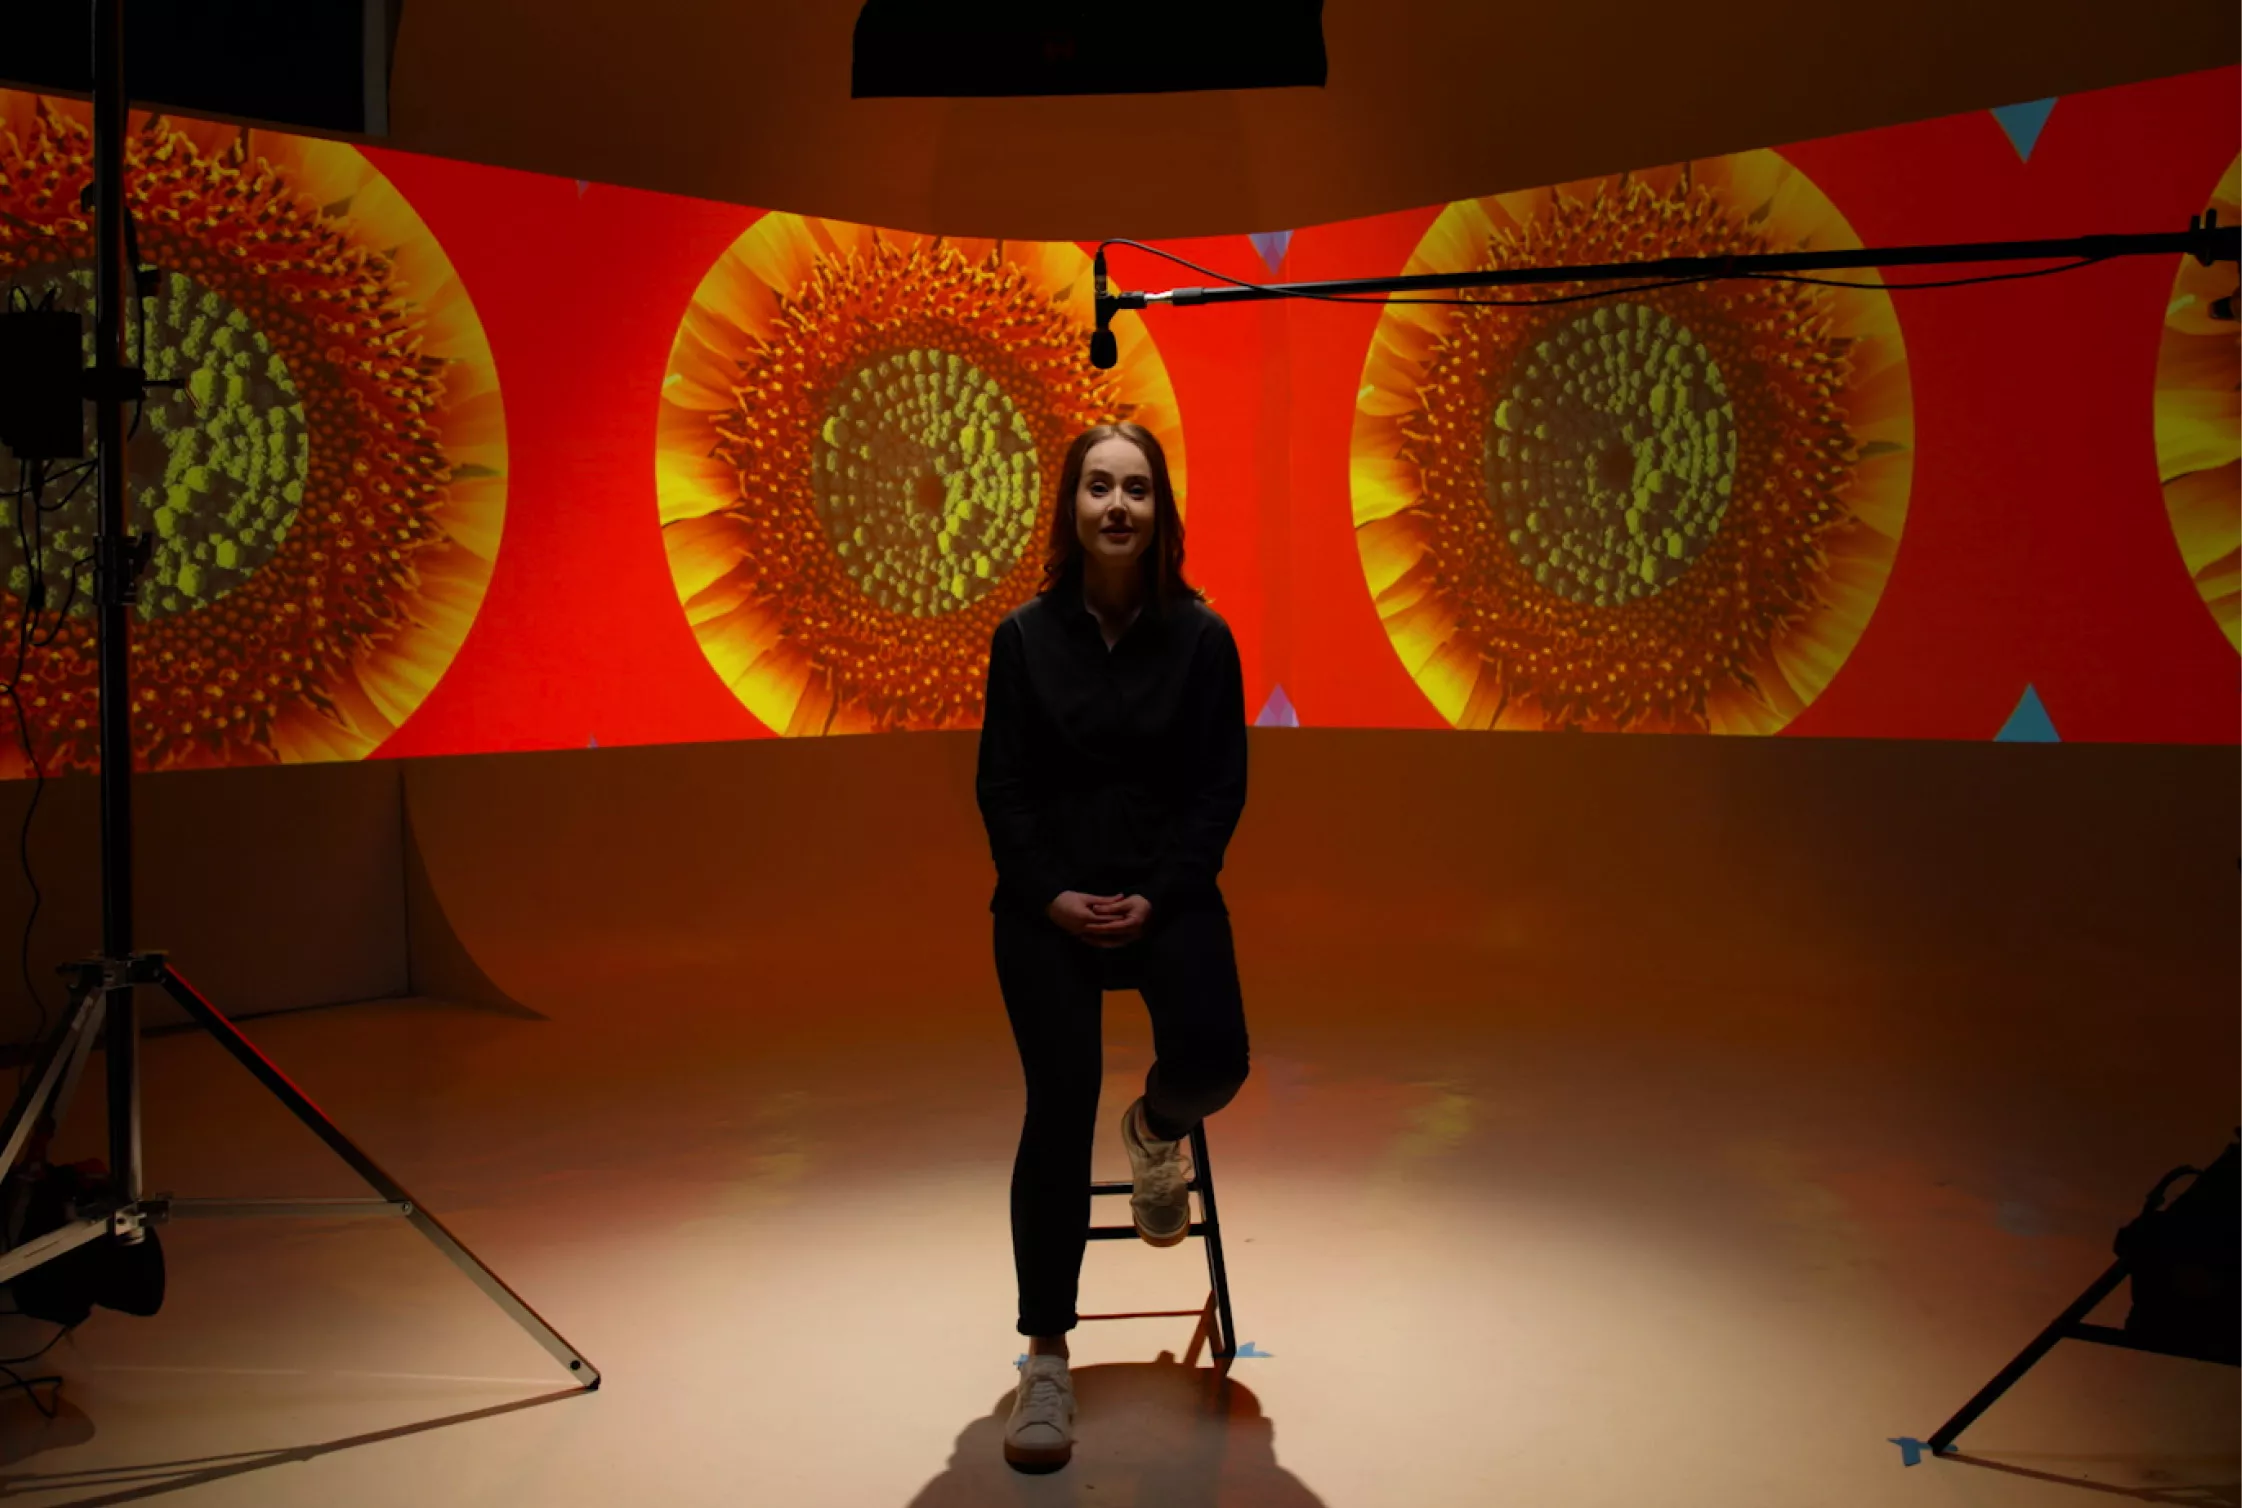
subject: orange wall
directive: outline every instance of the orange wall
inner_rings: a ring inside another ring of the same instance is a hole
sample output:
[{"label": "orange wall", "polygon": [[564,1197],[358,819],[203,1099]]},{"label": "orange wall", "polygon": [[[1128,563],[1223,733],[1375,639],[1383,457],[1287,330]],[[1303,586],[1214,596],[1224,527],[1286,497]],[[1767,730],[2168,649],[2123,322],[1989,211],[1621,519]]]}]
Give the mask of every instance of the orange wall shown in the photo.
[{"label": "orange wall", "polygon": [[[1991,1053],[2086,1079],[2126,1078],[2196,1106],[2210,1133],[2233,1122],[2242,946],[2234,834],[2242,824],[2242,774],[2234,748],[1597,737],[1334,730],[1255,730],[1251,798],[1225,873],[1252,1016],[1275,1030],[1310,1015],[1369,1032],[1386,1005],[1504,1020],[1523,1032],[1582,1018],[1636,1050],[1671,1037],[1755,1043],[1815,1061],[1870,1054],[1959,1065]],[[991,873],[972,798],[973,736],[949,734],[552,752],[143,777],[141,877],[145,945],[167,947],[221,1008],[237,1014],[421,990],[486,1008],[509,997],[530,1011],[624,1010],[657,1034],[716,998],[757,1002],[739,1032],[902,1033],[924,1012],[998,1015],[985,908]],[[50,787],[35,852],[49,901],[33,955],[42,970],[97,940],[89,781]],[[0,988],[8,1036],[31,1025],[12,976]],[[0,910],[20,917],[29,899],[12,864],[0,881]],[[16,824],[28,782],[0,787],[0,823]]]},{"label": "orange wall", "polygon": [[[2234,749],[1255,730],[1251,795],[1225,877],[1253,1010],[1273,1016],[1340,997],[1371,1031],[1380,1001],[1409,1000],[1520,1023],[1587,1012],[1622,1037],[1733,1035],[1820,1051],[1925,1051],[1987,1035],[2012,1049],[2162,1065],[2229,1114],[2241,934],[2233,835],[2242,820]],[[985,908],[991,873],[971,794],[971,734],[436,758],[407,765],[405,791],[435,893],[457,933],[497,985],[523,1001],[599,998],[603,983],[651,1022],[692,1004],[644,999],[643,982],[698,971],[758,987],[774,1019],[811,1014],[846,1032],[928,1007],[996,1011]]]}]

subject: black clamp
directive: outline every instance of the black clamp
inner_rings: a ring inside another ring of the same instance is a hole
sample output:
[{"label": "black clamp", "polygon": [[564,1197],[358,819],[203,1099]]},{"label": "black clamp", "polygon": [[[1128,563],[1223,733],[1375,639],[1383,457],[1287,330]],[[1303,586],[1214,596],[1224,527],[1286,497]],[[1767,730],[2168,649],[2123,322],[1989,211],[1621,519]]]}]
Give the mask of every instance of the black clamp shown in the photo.
[{"label": "black clamp", "polygon": [[151,562],[155,540],[153,534],[143,532],[121,537],[105,534],[95,542],[95,591],[97,603],[137,604],[139,581]]},{"label": "black clamp", "polygon": [[144,985],[161,985],[168,975],[168,954],[158,951],[135,953],[124,959],[100,957],[80,960],[59,966],[56,972],[72,979],[73,988],[80,994],[98,990],[104,993]]},{"label": "black clamp", "polygon": [[2202,266],[2208,267],[2220,260],[2234,260],[2230,257],[2219,256],[2220,237],[2216,234],[2220,228],[2216,208],[2207,208],[2201,214],[2189,217],[2189,230],[2197,242],[2189,251]]}]

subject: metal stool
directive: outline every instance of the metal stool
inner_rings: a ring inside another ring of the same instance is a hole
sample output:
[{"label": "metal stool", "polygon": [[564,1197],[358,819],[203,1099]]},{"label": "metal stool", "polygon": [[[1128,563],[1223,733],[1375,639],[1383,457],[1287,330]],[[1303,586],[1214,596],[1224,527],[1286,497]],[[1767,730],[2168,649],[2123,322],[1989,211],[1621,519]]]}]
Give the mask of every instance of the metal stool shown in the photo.
[{"label": "metal stool", "polygon": [[[1162,1317],[1194,1317],[1199,1321],[1182,1364],[1196,1366],[1202,1345],[1213,1342],[1212,1357],[1216,1371],[1226,1371],[1238,1350],[1206,1136],[1203,1121],[1188,1134],[1195,1173],[1185,1188],[1198,1196],[1200,1217],[1189,1224],[1186,1236],[1203,1240],[1211,1292],[1200,1309],[1081,1314],[1077,1318],[1084,1322]],[[1136,944],[1106,953],[1101,961],[1102,985],[1106,992],[1137,990],[1141,960]],[[1134,1224],[1092,1225],[1086,1233],[1090,1241],[1138,1239]],[[1093,1182],[1091,1196],[1129,1196],[1134,1190],[1130,1181]]]}]

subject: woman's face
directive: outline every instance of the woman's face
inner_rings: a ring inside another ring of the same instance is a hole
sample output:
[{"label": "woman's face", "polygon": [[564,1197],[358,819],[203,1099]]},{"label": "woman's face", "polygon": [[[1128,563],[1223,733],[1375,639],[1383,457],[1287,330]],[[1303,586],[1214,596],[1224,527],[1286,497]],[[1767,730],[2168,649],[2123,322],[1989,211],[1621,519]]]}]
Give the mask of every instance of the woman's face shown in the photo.
[{"label": "woman's face", "polygon": [[1151,468],[1143,452],[1129,439],[1114,437],[1099,442],[1087,452],[1076,498],[1076,529],[1087,561],[1105,570],[1135,566],[1152,538],[1155,514]]}]

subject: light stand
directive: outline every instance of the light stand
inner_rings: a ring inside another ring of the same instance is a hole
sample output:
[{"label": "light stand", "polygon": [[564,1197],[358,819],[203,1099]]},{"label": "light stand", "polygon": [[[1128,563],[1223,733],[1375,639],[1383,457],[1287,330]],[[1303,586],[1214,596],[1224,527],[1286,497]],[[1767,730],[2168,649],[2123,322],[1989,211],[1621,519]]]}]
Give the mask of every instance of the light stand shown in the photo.
[{"label": "light stand", "polygon": [[[129,364],[125,304],[134,293],[125,198],[124,160],[129,106],[124,69],[124,0],[93,0],[94,191],[96,212],[95,359],[85,389],[95,408],[98,481],[95,552],[102,925],[101,954],[64,970],[73,980],[73,1004],[41,1051],[8,1116],[0,1172],[13,1167],[35,1129],[51,1128],[66,1108],[99,1032],[105,1045],[110,1179],[107,1196],[93,1207],[77,1207],[61,1225],[0,1255],[0,1284],[105,1237],[129,1247],[147,1240],[147,1227],[182,1217],[381,1215],[406,1218],[589,1390],[599,1385],[598,1371],[354,1143],[158,952],[134,952],[131,788],[130,613],[153,540],[127,533],[126,405],[145,394],[146,374]],[[158,985],[380,1195],[373,1200],[186,1200],[143,1194],[136,987]]]}]

